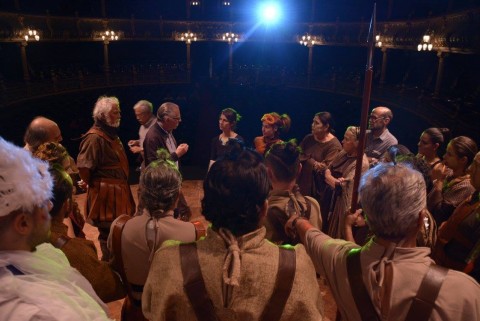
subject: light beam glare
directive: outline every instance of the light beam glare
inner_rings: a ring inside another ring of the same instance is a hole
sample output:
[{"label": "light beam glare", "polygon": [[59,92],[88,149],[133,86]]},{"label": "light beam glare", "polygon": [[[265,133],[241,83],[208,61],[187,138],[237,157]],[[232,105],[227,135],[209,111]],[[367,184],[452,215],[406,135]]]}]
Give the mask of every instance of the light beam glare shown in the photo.
[{"label": "light beam glare", "polygon": [[259,18],[263,23],[268,24],[272,24],[277,23],[280,19],[282,15],[281,9],[279,4],[275,2],[269,2],[265,3],[262,3],[258,8],[258,14]]}]

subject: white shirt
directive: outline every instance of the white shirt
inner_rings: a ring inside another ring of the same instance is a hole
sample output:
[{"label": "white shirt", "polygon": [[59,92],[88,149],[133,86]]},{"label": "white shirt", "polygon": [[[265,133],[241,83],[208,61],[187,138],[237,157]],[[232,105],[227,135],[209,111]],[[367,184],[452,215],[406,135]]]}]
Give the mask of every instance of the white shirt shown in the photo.
[{"label": "white shirt", "polygon": [[[93,320],[97,321],[110,320],[107,315],[108,309],[96,294],[88,281],[75,269],[71,267],[64,253],[50,244],[45,243],[37,247],[36,252],[20,251],[0,251],[0,321],[15,320],[54,320],[77,321]],[[14,275],[6,266],[11,265],[23,273],[22,275]]]}]

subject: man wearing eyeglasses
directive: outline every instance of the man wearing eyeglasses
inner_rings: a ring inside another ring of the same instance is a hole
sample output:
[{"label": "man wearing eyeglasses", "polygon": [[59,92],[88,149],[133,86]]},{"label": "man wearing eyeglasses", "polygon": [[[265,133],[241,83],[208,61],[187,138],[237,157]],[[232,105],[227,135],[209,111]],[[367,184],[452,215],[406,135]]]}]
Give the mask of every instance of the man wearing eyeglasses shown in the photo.
[{"label": "man wearing eyeglasses", "polygon": [[390,146],[398,144],[397,140],[389,131],[387,127],[393,118],[393,114],[389,108],[381,106],[373,109],[369,117],[369,129],[367,132],[366,137],[365,154],[367,155],[370,165],[371,166],[375,165],[383,154]]},{"label": "man wearing eyeglasses", "polygon": [[[178,145],[172,133],[179,125],[182,120],[179,107],[177,104],[170,102],[165,102],[157,109],[157,121],[148,131],[145,137],[143,144],[145,167],[157,159],[157,150],[161,148],[165,149],[169,151],[171,160],[177,163],[182,156],[186,154],[189,148],[188,144],[183,143]],[[190,210],[182,193],[180,195],[178,209],[178,213],[183,220],[188,220],[191,214]]]}]

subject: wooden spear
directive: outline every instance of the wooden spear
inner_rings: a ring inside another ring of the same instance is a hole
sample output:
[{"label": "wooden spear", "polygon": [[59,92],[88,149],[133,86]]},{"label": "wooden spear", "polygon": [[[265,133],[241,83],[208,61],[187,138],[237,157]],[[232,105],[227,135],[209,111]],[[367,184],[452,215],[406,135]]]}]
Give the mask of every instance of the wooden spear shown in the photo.
[{"label": "wooden spear", "polygon": [[353,190],[351,202],[350,212],[353,213],[356,211],[358,203],[358,189],[360,181],[364,151],[365,147],[366,133],[367,126],[371,92],[371,88],[373,73],[373,65],[372,67],[373,54],[376,29],[376,3],[374,3],[373,11],[370,24],[367,40],[368,53],[365,73],[361,115],[359,141],[357,151],[357,156],[354,180]]}]

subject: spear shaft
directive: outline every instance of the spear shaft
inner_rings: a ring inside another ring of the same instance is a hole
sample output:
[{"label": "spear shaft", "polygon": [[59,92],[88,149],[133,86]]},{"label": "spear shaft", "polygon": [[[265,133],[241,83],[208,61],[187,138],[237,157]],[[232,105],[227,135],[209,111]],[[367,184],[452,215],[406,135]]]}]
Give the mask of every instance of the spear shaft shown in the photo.
[{"label": "spear shaft", "polygon": [[368,51],[367,61],[364,80],[361,115],[360,130],[358,141],[357,155],[355,172],[353,190],[350,209],[350,213],[354,213],[357,208],[358,200],[358,188],[360,182],[363,158],[365,146],[368,117],[371,93],[371,87],[373,75],[373,65],[372,65],[374,45],[374,41],[376,25],[376,2],[374,5],[367,39]]}]

